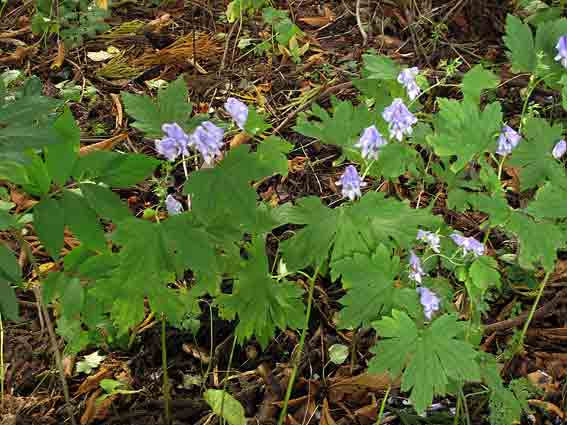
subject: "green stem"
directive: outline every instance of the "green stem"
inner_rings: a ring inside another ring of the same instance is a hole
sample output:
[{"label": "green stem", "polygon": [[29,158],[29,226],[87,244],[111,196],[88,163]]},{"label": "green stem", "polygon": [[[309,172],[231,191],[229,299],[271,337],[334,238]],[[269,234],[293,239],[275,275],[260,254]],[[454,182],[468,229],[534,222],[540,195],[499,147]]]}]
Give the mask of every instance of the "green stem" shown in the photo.
[{"label": "green stem", "polygon": [[[221,425],[224,425],[225,421],[224,414],[223,416],[224,403],[226,391],[228,384],[228,379],[224,379],[223,387],[223,391],[221,399],[221,409],[220,407],[221,415],[220,417]],[[236,334],[234,337],[232,346],[231,351],[229,356],[229,360],[227,369],[227,373],[229,373],[233,359],[233,357],[237,341],[237,339]]]},{"label": "green stem", "polygon": [[318,265],[311,279],[309,284],[308,301],[304,326],[301,335],[297,353],[292,361],[293,363],[293,368],[289,380],[281,413],[278,421],[278,425],[283,425],[287,414],[288,405],[296,376],[300,362],[301,356],[303,349],[307,332],[308,331],[310,315],[312,307],[313,297],[315,282],[320,270],[321,265]]},{"label": "green stem", "polygon": [[538,305],[548,281],[552,271],[548,271],[545,276],[540,286],[538,293],[530,311],[530,312],[522,330],[518,343],[518,347],[523,346],[523,341],[526,333],[533,318]]},{"label": "green stem", "polygon": [[2,319],[3,319],[0,312],[0,411],[4,411],[4,376],[5,372],[4,359],[4,331]]},{"label": "green stem", "polygon": [[162,389],[164,398],[165,418],[165,422],[167,425],[171,424],[171,402],[170,385],[168,375],[167,353],[166,340],[166,324],[165,315],[162,314],[161,342],[162,354],[163,381],[163,387]]},{"label": "green stem", "polygon": [[391,389],[391,385],[389,385],[387,389],[381,404],[379,412],[377,418],[376,425],[380,425],[381,424],[385,408],[389,395]]}]

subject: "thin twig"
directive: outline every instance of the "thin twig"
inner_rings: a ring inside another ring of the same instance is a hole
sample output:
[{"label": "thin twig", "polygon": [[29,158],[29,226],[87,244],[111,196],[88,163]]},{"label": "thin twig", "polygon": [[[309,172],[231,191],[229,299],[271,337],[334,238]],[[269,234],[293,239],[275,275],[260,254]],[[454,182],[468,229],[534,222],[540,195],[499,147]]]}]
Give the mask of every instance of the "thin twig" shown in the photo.
[{"label": "thin twig", "polygon": [[363,25],[361,19],[360,6],[361,0],[357,0],[356,3],[355,12],[357,25],[363,39],[363,46],[365,46],[366,45],[368,40],[368,36],[365,30],[364,31]]},{"label": "thin twig", "polygon": [[[530,315],[529,311],[514,318],[487,325],[484,328],[484,333],[501,332],[521,325],[526,322],[526,321]],[[567,287],[555,294],[554,298],[535,311],[532,320],[543,318],[554,310],[558,303],[567,296]]]}]

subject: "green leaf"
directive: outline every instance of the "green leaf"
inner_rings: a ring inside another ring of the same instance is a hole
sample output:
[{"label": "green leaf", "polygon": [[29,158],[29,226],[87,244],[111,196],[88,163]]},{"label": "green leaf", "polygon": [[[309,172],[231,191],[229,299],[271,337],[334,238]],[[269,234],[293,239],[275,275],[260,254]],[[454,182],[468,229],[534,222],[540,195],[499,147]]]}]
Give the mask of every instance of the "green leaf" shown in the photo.
[{"label": "green leaf", "polygon": [[43,198],[38,204],[34,206],[33,212],[34,216],[34,227],[39,238],[46,250],[53,258],[57,259],[64,243],[64,235],[65,217],[64,210],[59,202],[51,198]]},{"label": "green leaf", "polygon": [[240,403],[229,394],[222,390],[218,390],[208,389],[203,396],[204,399],[209,405],[215,414],[225,419],[229,425],[246,425],[246,421],[244,413],[244,409]]},{"label": "green leaf", "polygon": [[290,270],[296,270],[311,265],[318,265],[325,261],[331,252],[331,263],[357,253],[369,254],[381,244],[388,246],[408,247],[414,244],[418,228],[436,228],[440,223],[439,218],[432,216],[429,211],[411,209],[406,203],[390,199],[385,199],[383,194],[375,193],[368,193],[358,202],[351,205],[347,204],[335,209],[324,208],[316,198],[305,198],[300,200],[297,207],[285,206],[279,208],[277,212],[282,222],[307,225],[304,229],[298,231],[294,237],[283,242],[280,247]]},{"label": "green leaf", "polygon": [[369,373],[381,373],[387,370],[393,378],[398,376],[405,367],[401,387],[402,391],[411,391],[410,400],[419,414],[423,413],[431,404],[434,396],[446,394],[449,384],[455,382],[462,384],[466,381],[478,381],[480,377],[480,370],[477,360],[477,354],[473,347],[467,342],[459,340],[458,336],[464,333],[464,322],[458,322],[456,316],[447,314],[436,319],[430,327],[418,330],[415,324],[405,313],[394,310],[391,317],[385,318],[375,324],[376,330],[382,338],[372,350],[376,355],[369,363]]},{"label": "green leaf", "polygon": [[21,279],[21,270],[15,255],[9,248],[2,244],[0,244],[0,279],[2,279],[12,283],[18,283]]},{"label": "green leaf", "polygon": [[258,113],[255,107],[249,106],[249,110],[248,114],[247,119],[244,126],[247,133],[251,135],[256,136],[261,134],[272,126],[266,122],[264,117]]},{"label": "green leaf", "polygon": [[271,136],[261,142],[257,147],[256,156],[259,166],[266,169],[260,173],[263,175],[268,176],[275,174],[278,174],[285,178],[288,174],[288,161],[286,156],[291,150],[293,146],[282,138]]},{"label": "green leaf", "polygon": [[149,96],[141,95],[134,95],[127,92],[120,93],[127,113],[137,120],[131,126],[145,133],[146,137],[153,138],[159,138],[164,135],[161,128],[163,124],[175,122],[182,126],[187,120],[192,110],[191,104],[187,102],[188,96],[188,90],[184,79],[181,77],[158,93],[156,104]]},{"label": "green leaf", "polygon": [[480,103],[480,98],[483,90],[496,88],[498,85],[500,80],[494,73],[485,69],[480,63],[467,72],[464,76],[461,84],[463,93],[467,97],[473,102],[477,104]]},{"label": "green leaf", "polygon": [[401,272],[400,258],[392,255],[390,250],[381,245],[372,256],[356,254],[351,258],[347,258],[333,263],[333,272],[338,275],[342,275],[343,288],[347,289],[347,294],[339,300],[343,307],[340,313],[339,326],[346,328],[367,327],[370,322],[391,313],[392,308],[417,311],[418,297],[416,291],[410,290],[413,296],[412,305],[405,305],[406,300],[399,304],[404,289],[394,287],[395,278]]},{"label": "green leaf", "polygon": [[474,285],[483,292],[492,287],[500,287],[501,284],[500,279],[500,274],[498,271],[498,264],[494,258],[487,256],[479,256],[472,264],[469,270],[469,275]]},{"label": "green leaf", "polygon": [[524,127],[524,138],[513,152],[509,161],[510,165],[519,168],[521,190],[525,190],[549,181],[555,184],[565,185],[565,171],[563,165],[553,158],[552,153],[553,148],[556,142],[562,138],[563,128],[559,123],[552,126],[544,118],[529,118]]},{"label": "green leaf", "polygon": [[98,220],[96,213],[88,204],[85,198],[66,189],[61,200],[61,204],[66,212],[65,217],[65,223],[79,240],[87,247],[96,250],[105,250],[106,244],[104,232]]},{"label": "green leaf", "polygon": [[157,97],[161,124],[168,123],[185,123],[191,114],[192,110],[192,104],[187,102],[189,97],[187,84],[182,75],[173,82],[167,85],[166,89],[160,89]]},{"label": "green leaf", "polygon": [[70,320],[78,320],[82,311],[85,301],[85,291],[79,279],[75,277],[66,279],[59,283],[58,289],[60,290],[60,299],[62,310],[62,316]]},{"label": "green leaf", "polygon": [[0,243],[0,311],[5,318],[16,321],[19,319],[19,308],[14,290],[12,289],[11,284],[18,283],[21,279],[21,271],[15,255],[11,250],[4,245]]},{"label": "green leaf", "polygon": [[265,211],[257,208],[257,195],[255,190],[251,187],[251,183],[281,170],[283,163],[283,154],[274,151],[266,155],[273,146],[262,149],[255,153],[249,153],[249,146],[242,145],[230,151],[227,155],[216,167],[209,169],[204,169],[191,173],[184,187],[184,193],[192,195],[193,213],[204,223],[208,224],[210,232],[214,226],[217,234],[224,233],[239,238],[245,230],[254,233],[263,233],[278,225],[270,220]]},{"label": "green leaf", "polygon": [[435,133],[429,140],[438,156],[449,158],[455,156],[457,157],[450,167],[455,173],[463,169],[467,163],[484,153],[494,150],[495,136],[500,130],[502,123],[502,116],[501,105],[497,102],[489,104],[481,111],[477,105],[469,100],[459,101],[442,98],[438,99],[440,110],[435,119]]},{"label": "green leaf", "polygon": [[303,116],[299,117],[294,130],[305,136],[315,138],[325,143],[343,147],[352,147],[355,142],[359,137],[363,129],[371,125],[375,120],[375,118],[365,105],[359,105],[355,107],[349,101],[341,101],[335,104],[332,118],[328,112],[316,104],[312,107],[311,114],[314,119],[309,120]]},{"label": "green leaf", "polygon": [[303,291],[292,282],[284,281],[279,283],[272,279],[269,273],[268,260],[265,251],[265,237],[255,236],[248,250],[249,259],[238,273],[232,294],[220,294],[215,302],[219,305],[222,317],[231,318],[238,316],[239,322],[236,331],[237,341],[244,341],[254,335],[262,347],[266,347],[274,335],[276,328],[284,330],[288,328],[296,329],[303,326],[304,308],[302,300]]},{"label": "green leaf", "polygon": [[35,195],[40,196],[48,194],[50,189],[52,180],[48,168],[38,153],[30,152],[26,155],[31,159],[26,165],[26,171],[28,179],[28,183],[23,186],[24,190]]},{"label": "green leaf", "polygon": [[555,89],[559,89],[560,82],[565,73],[565,68],[554,58],[557,54],[556,46],[559,38],[567,33],[567,19],[563,18],[552,21],[545,22],[539,25],[537,29],[535,41],[535,51],[539,53],[540,63],[537,67],[537,75],[545,80],[547,85]]},{"label": "green leaf", "polygon": [[378,159],[370,171],[370,174],[381,176],[385,178],[396,178],[404,174],[408,171],[415,175],[419,174],[416,167],[418,161],[421,162],[421,157],[418,155],[416,150],[409,145],[397,143],[390,143],[380,149]]},{"label": "green leaf", "polygon": [[532,31],[529,25],[522,22],[521,19],[509,13],[506,19],[506,34],[503,38],[508,51],[508,55],[512,65],[512,71],[517,73],[524,72],[534,73],[536,69],[537,58]]},{"label": "green leaf", "polygon": [[79,186],[83,195],[92,209],[94,209],[99,216],[110,219],[116,223],[122,220],[132,216],[132,215],[129,209],[121,200],[119,196],[108,188],[106,188],[100,185],[89,183],[81,183]]},{"label": "green leaf", "polygon": [[529,269],[537,267],[541,263],[547,272],[553,270],[557,256],[557,251],[564,243],[562,234],[557,227],[551,224],[542,222],[536,222],[528,216],[518,212],[514,212],[505,228],[515,234],[519,240],[519,254],[518,258],[520,266]]},{"label": "green leaf", "polygon": [[113,187],[129,187],[141,182],[153,173],[155,168],[162,162],[154,158],[140,154],[122,154],[115,152],[97,151],[85,156],[79,158],[73,171],[73,176],[78,180],[83,180],[87,179],[94,180],[101,182]]},{"label": "green leaf", "polygon": [[80,144],[80,130],[75,121],[72,113],[69,108],[66,108],[63,114],[57,119],[53,125],[53,129],[56,131],[59,138],[59,143],[54,145],[48,146],[46,150],[46,164],[49,174],[55,183],[60,186],[64,185],[71,174],[78,155]]},{"label": "green leaf", "polygon": [[364,69],[367,74],[367,78],[382,80],[396,80],[400,72],[400,66],[393,60],[388,57],[382,55],[366,54],[363,55]]},{"label": "green leaf", "polygon": [[567,217],[567,204],[565,201],[565,189],[554,185],[548,182],[538,190],[533,201],[528,206],[525,211],[531,215],[538,218],[543,219],[563,218]]}]

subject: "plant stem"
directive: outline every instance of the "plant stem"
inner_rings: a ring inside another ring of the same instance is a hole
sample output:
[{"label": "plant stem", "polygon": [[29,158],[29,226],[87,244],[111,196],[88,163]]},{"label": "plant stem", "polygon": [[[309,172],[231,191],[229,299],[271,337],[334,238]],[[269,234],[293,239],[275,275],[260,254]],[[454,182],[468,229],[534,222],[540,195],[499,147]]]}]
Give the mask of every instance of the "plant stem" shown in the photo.
[{"label": "plant stem", "polygon": [[[228,385],[228,381],[227,377],[225,377],[223,385],[223,391],[221,399],[221,410],[220,408],[221,413],[220,417],[221,425],[224,425],[225,421],[224,414],[223,414],[225,395],[227,391],[226,390]],[[227,369],[227,373],[231,372],[230,371],[231,366],[235,349],[237,341],[237,338],[235,334],[233,341],[233,342],[229,356],[229,359]]]},{"label": "plant stem", "polygon": [[165,416],[165,421],[166,425],[171,424],[171,402],[170,385],[168,375],[167,355],[166,338],[166,324],[165,315],[162,314],[161,342],[162,354],[163,381],[163,389]]},{"label": "plant stem", "polygon": [[541,284],[537,295],[521,333],[518,342],[518,349],[522,345],[525,335],[532,320],[538,305],[548,281],[552,271],[548,271],[545,276]]},{"label": "plant stem", "polygon": [[296,376],[299,366],[307,332],[308,331],[310,315],[312,307],[315,282],[319,272],[321,265],[318,265],[309,283],[308,301],[304,326],[301,335],[298,350],[292,361],[293,363],[293,368],[289,380],[282,408],[278,422],[278,425],[283,425],[287,414],[288,405]]},{"label": "plant stem", "polygon": [[3,319],[0,312],[0,411],[4,411],[4,377],[5,373],[4,358],[4,331],[2,319]]},{"label": "plant stem", "polygon": [[389,384],[381,404],[379,412],[377,418],[376,425],[380,425],[381,424],[385,408],[391,388],[391,384],[390,386]]},{"label": "plant stem", "polygon": [[[32,288],[38,304],[38,314],[40,322],[46,324],[56,363],[64,396],[66,409],[72,425],[77,425],[74,415],[73,407],[71,403],[69,390],[66,379],[61,356],[57,344],[54,328],[47,309],[42,300],[41,287],[37,285]],[[23,237],[19,229],[15,229],[12,233],[18,242],[20,246],[25,252],[37,276],[38,280],[42,280],[43,274],[39,267],[31,249],[28,243]]]}]

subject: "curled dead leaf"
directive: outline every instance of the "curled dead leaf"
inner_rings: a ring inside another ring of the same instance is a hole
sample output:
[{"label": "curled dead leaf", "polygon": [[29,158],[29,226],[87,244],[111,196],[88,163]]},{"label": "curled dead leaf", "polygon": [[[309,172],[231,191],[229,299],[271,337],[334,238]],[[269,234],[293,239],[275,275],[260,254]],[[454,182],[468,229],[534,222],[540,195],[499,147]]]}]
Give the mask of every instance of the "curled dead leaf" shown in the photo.
[{"label": "curled dead leaf", "polygon": [[230,140],[229,145],[231,150],[251,140],[251,136],[245,132],[241,132],[237,134]]},{"label": "curled dead leaf", "polygon": [[65,59],[65,49],[64,42],[60,39],[58,42],[58,49],[57,54],[51,66],[51,69],[56,71],[60,69]]},{"label": "curled dead leaf", "polygon": [[105,140],[89,145],[81,147],[79,151],[79,155],[83,156],[95,151],[106,150],[111,150],[117,144],[128,139],[128,133],[121,133],[117,135]]}]

